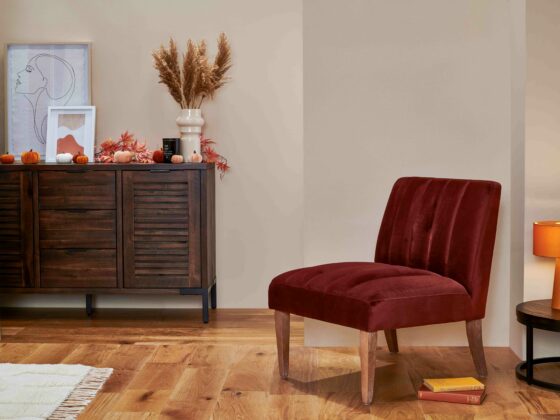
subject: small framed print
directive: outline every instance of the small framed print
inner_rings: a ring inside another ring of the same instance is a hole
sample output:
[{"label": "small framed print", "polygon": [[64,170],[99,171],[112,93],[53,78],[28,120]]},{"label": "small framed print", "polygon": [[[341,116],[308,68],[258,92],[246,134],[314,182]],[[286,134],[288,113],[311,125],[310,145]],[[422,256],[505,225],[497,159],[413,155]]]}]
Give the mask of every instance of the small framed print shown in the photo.
[{"label": "small framed print", "polygon": [[46,149],[46,162],[56,162],[56,154],[69,153],[73,155],[82,154],[88,156],[90,162],[94,162],[95,124],[95,106],[64,106],[52,107],[48,107]]},{"label": "small framed print", "polygon": [[89,43],[44,43],[22,44],[7,44],[5,53],[6,67],[6,101],[5,106],[7,147],[10,153],[17,155],[24,151],[32,149],[40,153],[41,157],[45,157],[47,131],[47,112],[49,106],[82,106],[91,105],[91,47]]}]

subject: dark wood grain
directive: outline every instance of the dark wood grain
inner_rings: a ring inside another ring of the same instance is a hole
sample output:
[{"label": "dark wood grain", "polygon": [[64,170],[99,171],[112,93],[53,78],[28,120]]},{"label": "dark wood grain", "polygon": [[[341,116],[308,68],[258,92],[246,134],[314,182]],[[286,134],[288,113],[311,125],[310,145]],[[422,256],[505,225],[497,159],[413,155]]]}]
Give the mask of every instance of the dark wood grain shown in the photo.
[{"label": "dark wood grain", "polygon": [[115,171],[100,171],[96,172],[72,169],[67,171],[39,172],[39,209],[116,209]]},{"label": "dark wood grain", "polygon": [[43,172],[48,171],[113,171],[123,170],[132,171],[138,171],[161,170],[165,171],[186,170],[214,170],[214,164],[208,163],[194,163],[170,164],[139,164],[135,163],[125,164],[119,164],[111,163],[107,164],[101,163],[89,163],[84,165],[70,164],[62,164],[45,162],[41,162],[37,164],[29,165],[25,165],[18,162],[10,165],[0,165],[0,172],[29,171],[35,172],[39,171]]},{"label": "dark wood grain", "polygon": [[116,214],[116,226],[117,256],[117,288],[123,288],[124,281],[123,266],[123,224],[122,220],[123,216],[122,185],[122,171],[117,171],[115,180],[116,202],[117,209]]},{"label": "dark wood grain", "polygon": [[[152,172],[123,172],[123,222],[125,243],[124,250],[124,287],[129,288],[169,288],[200,287],[200,178],[199,171],[186,171]],[[172,253],[162,251],[169,249]]]},{"label": "dark wood grain", "polygon": [[216,283],[216,250],[215,246],[216,242],[215,238],[216,232],[215,209],[215,171],[201,171],[201,207],[202,211],[201,218],[201,241],[200,245],[201,257],[201,279],[203,287],[209,287]]},{"label": "dark wood grain", "polygon": [[117,275],[116,250],[94,249],[69,249],[65,250],[53,249],[45,249],[41,251],[41,286],[46,288],[51,287],[100,287],[115,288],[117,285]]},{"label": "dark wood grain", "polygon": [[116,248],[117,240],[117,214],[115,210],[87,210],[83,211],[63,210],[39,210],[40,242],[40,248],[107,248],[112,249]]},{"label": "dark wood grain", "polygon": [[0,287],[32,287],[33,275],[33,241],[31,173],[27,171],[18,171],[4,174],[0,178]]},{"label": "dark wood grain", "polygon": [[210,288],[215,282],[215,231],[214,164],[185,164],[123,165],[111,164],[65,165],[40,163],[36,165],[0,165],[0,286],[5,293],[93,293],[176,294],[191,288],[199,289]]},{"label": "dark wood grain", "polygon": [[524,324],[535,328],[553,331],[560,331],[560,310],[552,308],[551,303],[552,303],[551,299],[547,299],[543,300],[536,300],[524,302],[517,305],[516,309],[516,313],[518,321]]}]

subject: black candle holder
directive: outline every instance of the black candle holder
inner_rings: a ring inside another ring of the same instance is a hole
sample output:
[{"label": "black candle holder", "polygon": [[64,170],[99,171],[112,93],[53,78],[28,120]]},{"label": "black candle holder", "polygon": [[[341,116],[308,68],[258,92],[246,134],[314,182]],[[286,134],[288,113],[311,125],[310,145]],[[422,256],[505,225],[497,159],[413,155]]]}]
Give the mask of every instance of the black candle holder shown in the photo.
[{"label": "black candle holder", "polygon": [[163,145],[164,161],[166,163],[171,163],[171,156],[180,154],[180,138],[162,138]]}]

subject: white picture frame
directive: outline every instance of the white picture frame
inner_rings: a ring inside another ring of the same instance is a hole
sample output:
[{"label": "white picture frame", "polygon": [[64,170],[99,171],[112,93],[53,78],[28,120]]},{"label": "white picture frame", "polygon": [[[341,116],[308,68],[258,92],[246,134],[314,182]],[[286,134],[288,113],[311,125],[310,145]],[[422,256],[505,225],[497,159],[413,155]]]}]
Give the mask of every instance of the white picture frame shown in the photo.
[{"label": "white picture frame", "polygon": [[84,106],[91,105],[91,43],[72,43],[6,43],[5,60],[5,142],[8,151],[18,157],[22,152],[32,149],[40,153],[41,157],[45,159],[47,130],[48,106]]},{"label": "white picture frame", "polygon": [[95,125],[96,111],[95,106],[50,106],[48,109],[46,151],[46,162],[56,162],[56,155],[62,153],[70,153],[73,155],[80,153],[85,155],[89,158],[89,162],[94,162],[95,136]]}]

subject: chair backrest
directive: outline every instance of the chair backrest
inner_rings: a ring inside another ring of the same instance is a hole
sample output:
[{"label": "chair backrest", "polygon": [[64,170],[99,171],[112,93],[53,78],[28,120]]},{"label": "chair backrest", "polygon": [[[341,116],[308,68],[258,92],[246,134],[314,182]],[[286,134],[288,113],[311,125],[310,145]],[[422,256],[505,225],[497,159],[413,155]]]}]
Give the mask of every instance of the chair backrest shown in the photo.
[{"label": "chair backrest", "polygon": [[398,179],[394,185],[385,210],[378,237],[374,261],[384,263],[425,269],[460,282],[471,296],[472,304],[472,317],[484,317],[496,230],[501,188],[499,183],[490,181],[412,177]]}]

